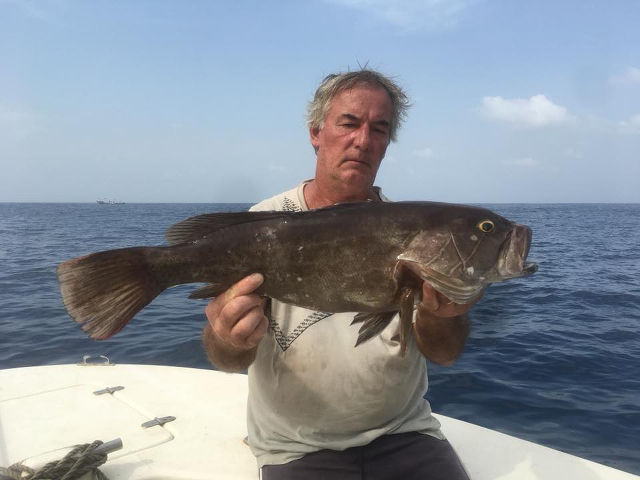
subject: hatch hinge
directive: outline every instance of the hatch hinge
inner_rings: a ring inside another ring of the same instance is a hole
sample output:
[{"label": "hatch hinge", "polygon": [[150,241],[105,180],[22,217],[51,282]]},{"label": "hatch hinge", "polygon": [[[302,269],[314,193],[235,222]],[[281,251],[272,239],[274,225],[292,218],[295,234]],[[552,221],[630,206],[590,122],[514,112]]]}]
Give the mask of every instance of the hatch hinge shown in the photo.
[{"label": "hatch hinge", "polygon": [[155,426],[162,426],[167,423],[176,420],[176,417],[170,416],[166,416],[164,417],[157,418],[159,417],[157,417],[152,420],[146,422],[141,425],[143,428],[147,428]]},{"label": "hatch hinge", "polygon": [[102,395],[108,393],[108,394],[112,394],[117,391],[123,390],[126,387],[122,386],[117,386],[113,387],[108,387],[104,389],[96,391],[93,391],[94,395]]}]

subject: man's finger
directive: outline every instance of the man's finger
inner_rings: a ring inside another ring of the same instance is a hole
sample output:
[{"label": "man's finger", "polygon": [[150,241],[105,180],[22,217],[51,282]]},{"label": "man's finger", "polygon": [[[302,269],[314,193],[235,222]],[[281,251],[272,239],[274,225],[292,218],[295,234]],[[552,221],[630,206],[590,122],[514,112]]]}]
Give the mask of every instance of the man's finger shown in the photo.
[{"label": "man's finger", "polygon": [[244,313],[241,319],[238,320],[229,331],[229,340],[231,344],[237,348],[245,348],[248,346],[246,342],[247,338],[251,336],[259,325],[264,317],[264,314],[258,305],[256,307]]},{"label": "man's finger", "polygon": [[437,293],[438,293],[431,285],[424,281],[423,285],[422,298],[421,302],[429,311],[435,312],[440,306],[440,304]]},{"label": "man's finger", "polygon": [[220,295],[214,298],[206,307],[205,312],[209,319],[216,318],[227,304],[236,297],[248,294],[252,292],[264,282],[264,275],[257,273],[248,276],[236,283]]},{"label": "man's finger", "polygon": [[[223,309],[235,298],[246,295],[252,292],[262,284],[264,280],[263,274],[255,273],[244,278],[232,286],[227,290],[212,300],[205,308],[205,314],[214,329],[219,328],[218,319],[221,314]],[[231,325],[227,326],[227,330],[229,329]]]},{"label": "man's finger", "polygon": [[255,273],[244,278],[230,287],[223,295],[225,304],[234,298],[251,293],[261,285],[264,281],[264,276],[259,273]]},{"label": "man's finger", "polygon": [[263,314],[255,329],[245,340],[246,347],[255,347],[265,335],[267,331],[268,327],[268,319]]},{"label": "man's finger", "polygon": [[239,296],[226,303],[219,313],[219,320],[229,329],[233,328],[236,324],[252,310],[256,308],[262,312],[261,299],[257,294],[248,294]]}]

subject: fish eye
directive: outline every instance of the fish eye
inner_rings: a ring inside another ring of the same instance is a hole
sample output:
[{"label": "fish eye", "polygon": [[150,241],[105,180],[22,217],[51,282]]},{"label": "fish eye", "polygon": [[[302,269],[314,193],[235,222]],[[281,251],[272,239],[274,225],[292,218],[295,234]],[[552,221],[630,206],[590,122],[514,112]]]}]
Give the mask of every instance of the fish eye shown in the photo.
[{"label": "fish eye", "polygon": [[481,221],[478,225],[478,228],[484,233],[486,234],[491,233],[495,230],[495,226],[493,222],[489,220],[483,220],[485,221]]}]

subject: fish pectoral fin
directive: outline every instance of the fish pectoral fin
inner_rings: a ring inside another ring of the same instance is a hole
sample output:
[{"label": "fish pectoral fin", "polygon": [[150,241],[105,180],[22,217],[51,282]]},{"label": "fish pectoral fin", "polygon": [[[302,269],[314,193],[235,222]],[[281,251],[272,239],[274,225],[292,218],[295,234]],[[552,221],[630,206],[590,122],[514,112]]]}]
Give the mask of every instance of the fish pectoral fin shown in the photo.
[{"label": "fish pectoral fin", "polygon": [[405,357],[406,353],[411,336],[413,327],[413,316],[415,293],[415,289],[406,287],[408,288],[402,288],[400,301],[401,305],[400,312],[399,337],[400,343],[400,356]]},{"label": "fish pectoral fin", "polygon": [[370,339],[384,330],[391,321],[393,317],[397,312],[395,311],[389,311],[387,312],[363,313],[359,313],[356,315],[352,324],[362,322],[363,324],[360,328],[358,338],[355,345],[356,347]]},{"label": "fish pectoral fin", "polygon": [[199,288],[192,292],[189,296],[190,299],[208,299],[213,298],[217,296],[225,290],[221,285],[217,284],[210,284],[203,287]]}]

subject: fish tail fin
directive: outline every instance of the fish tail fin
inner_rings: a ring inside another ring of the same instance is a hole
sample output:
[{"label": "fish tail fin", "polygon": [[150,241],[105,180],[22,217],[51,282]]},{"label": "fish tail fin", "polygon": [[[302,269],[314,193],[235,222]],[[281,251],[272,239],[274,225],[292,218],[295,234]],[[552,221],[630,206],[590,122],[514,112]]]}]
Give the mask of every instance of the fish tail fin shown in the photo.
[{"label": "fish tail fin", "polygon": [[81,327],[86,334],[95,340],[105,340],[122,330],[134,316],[168,286],[162,284],[161,279],[154,275],[149,253],[154,248],[136,247],[100,252],[67,261],[59,265],[57,271],[63,302],[69,314]]}]

